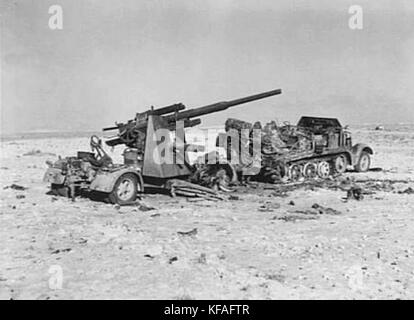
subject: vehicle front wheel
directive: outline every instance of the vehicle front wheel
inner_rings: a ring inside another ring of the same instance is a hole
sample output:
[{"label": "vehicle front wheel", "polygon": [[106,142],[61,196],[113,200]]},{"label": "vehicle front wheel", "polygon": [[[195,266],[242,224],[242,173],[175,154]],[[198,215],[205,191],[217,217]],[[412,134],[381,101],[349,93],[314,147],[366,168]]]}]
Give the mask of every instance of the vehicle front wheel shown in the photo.
[{"label": "vehicle front wheel", "polygon": [[137,176],[131,173],[127,173],[119,177],[114,186],[113,190],[109,195],[109,199],[112,203],[122,205],[128,204],[133,202],[137,199],[138,187],[138,181]]},{"label": "vehicle front wheel", "polygon": [[345,172],[347,168],[347,159],[345,155],[338,155],[334,160],[334,168],[336,173],[341,174]]},{"label": "vehicle front wheel", "polygon": [[358,161],[356,165],[355,166],[355,170],[358,172],[365,172],[369,170],[370,166],[370,156],[368,152],[362,151]]}]

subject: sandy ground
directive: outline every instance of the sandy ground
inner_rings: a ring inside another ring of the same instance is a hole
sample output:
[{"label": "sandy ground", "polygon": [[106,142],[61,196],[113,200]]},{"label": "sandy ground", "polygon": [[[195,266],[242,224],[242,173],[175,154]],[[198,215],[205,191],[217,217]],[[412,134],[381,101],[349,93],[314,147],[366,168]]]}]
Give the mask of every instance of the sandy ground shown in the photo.
[{"label": "sandy ground", "polygon": [[[320,188],[312,190],[304,188],[289,192],[287,197],[282,197],[263,184],[240,188],[233,195],[232,200],[191,202],[184,198],[174,198],[160,194],[145,195],[141,201],[155,210],[143,211],[136,207],[119,207],[82,198],[73,203],[69,200],[48,195],[49,186],[42,183],[46,159],[55,160],[57,155],[67,156],[88,148],[88,138],[62,138],[10,140],[2,141],[0,172],[1,179],[0,246],[0,299],[81,299],[85,298],[184,299],[414,299],[414,195],[400,192],[414,187],[414,126],[394,128],[378,131],[361,128],[354,130],[354,141],[369,143],[375,151],[372,166],[383,170],[363,174],[349,173],[345,175],[381,185],[381,180],[388,180],[387,188],[378,188],[361,201],[344,201],[345,191]],[[338,210],[337,214],[306,215],[297,213],[298,219],[285,219],[295,215],[295,210],[306,211],[315,203]],[[16,190],[6,187],[14,184],[25,186],[27,190]],[[23,155],[33,150],[42,150],[41,154]],[[179,233],[193,230],[197,230],[189,235]]]}]

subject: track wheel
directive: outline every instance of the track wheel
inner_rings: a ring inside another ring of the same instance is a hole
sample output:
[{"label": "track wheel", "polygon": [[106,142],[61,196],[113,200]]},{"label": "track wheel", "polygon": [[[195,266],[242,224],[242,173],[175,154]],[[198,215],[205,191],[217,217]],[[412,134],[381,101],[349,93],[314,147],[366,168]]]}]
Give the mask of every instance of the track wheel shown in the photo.
[{"label": "track wheel", "polygon": [[345,155],[338,155],[334,160],[334,166],[335,172],[341,174],[345,172],[348,164],[347,159]]},{"label": "track wheel", "polygon": [[292,181],[296,181],[300,179],[302,176],[302,171],[300,165],[296,164],[294,164],[289,167],[289,177]]},{"label": "track wheel", "polygon": [[317,166],[315,163],[309,162],[305,164],[303,170],[303,174],[305,178],[312,179],[316,177],[317,175]]},{"label": "track wheel", "polygon": [[109,198],[112,203],[116,203],[122,205],[128,204],[135,201],[137,197],[138,189],[138,180],[135,174],[130,173],[126,173],[119,177],[115,184],[112,192],[110,193]]},{"label": "track wheel", "polygon": [[317,172],[319,177],[324,178],[328,178],[330,174],[330,166],[328,162],[326,161],[322,161],[318,163]]},{"label": "track wheel", "polygon": [[370,156],[368,152],[362,151],[358,161],[356,165],[355,166],[355,170],[358,172],[365,172],[369,170],[370,164]]},{"label": "track wheel", "polygon": [[270,178],[272,181],[273,182],[278,182],[282,180],[286,175],[287,171],[285,164],[281,161],[276,161],[276,162],[272,164],[272,173],[270,177]]}]

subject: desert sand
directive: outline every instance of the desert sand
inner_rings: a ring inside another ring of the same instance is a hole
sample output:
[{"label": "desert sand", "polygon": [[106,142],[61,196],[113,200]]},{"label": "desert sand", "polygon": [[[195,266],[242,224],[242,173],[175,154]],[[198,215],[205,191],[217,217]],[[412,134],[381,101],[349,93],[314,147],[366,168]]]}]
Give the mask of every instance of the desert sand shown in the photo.
[{"label": "desert sand", "polygon": [[[351,127],[354,142],[363,142],[371,145],[375,153],[372,159],[372,171],[365,173],[348,172],[343,176],[359,180],[366,193],[363,200],[345,200],[346,191],[323,188],[300,188],[283,193],[275,192],[271,185],[258,183],[247,187],[238,187],[234,193],[224,195],[225,200],[216,202],[205,200],[194,202],[182,197],[173,198],[165,194],[150,193],[142,196],[143,207],[133,206],[120,207],[79,197],[75,202],[48,194],[49,186],[41,181],[47,166],[44,161],[76,154],[76,150],[88,150],[89,137],[31,137],[3,139],[1,146],[0,182],[1,198],[0,227],[0,299],[7,299],[303,299],[414,299],[414,195],[411,191],[414,186],[414,126],[387,126],[381,131],[375,131],[372,126]],[[315,204],[334,209],[317,215],[305,213]],[[10,188],[13,184],[28,188],[23,190]]]}]

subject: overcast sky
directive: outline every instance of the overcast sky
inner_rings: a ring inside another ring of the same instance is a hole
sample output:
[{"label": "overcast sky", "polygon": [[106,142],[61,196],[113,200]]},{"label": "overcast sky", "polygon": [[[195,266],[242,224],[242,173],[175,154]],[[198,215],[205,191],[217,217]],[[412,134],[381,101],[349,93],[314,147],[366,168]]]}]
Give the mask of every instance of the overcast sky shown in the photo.
[{"label": "overcast sky", "polygon": [[[337,117],[344,123],[381,123],[414,122],[414,0],[388,0],[316,0],[312,1],[238,0],[109,0],[1,0],[1,93],[2,131],[59,130],[98,130],[117,121],[124,121],[152,105],[159,107],[182,101],[189,108],[281,87],[284,94],[212,115],[203,117],[203,125],[222,124],[230,116],[250,121],[275,119],[296,122],[301,114]],[[348,25],[349,6],[358,3],[363,9],[363,30],[351,30]],[[63,7],[63,30],[51,30],[48,25],[49,16],[48,9],[54,3]]]}]

